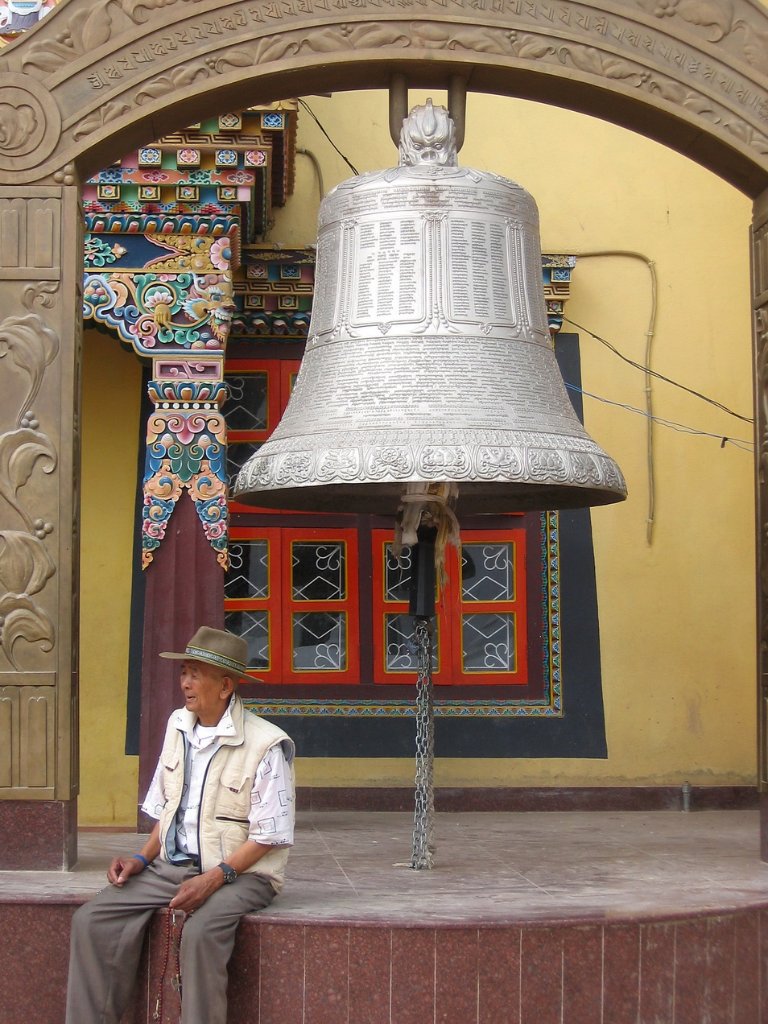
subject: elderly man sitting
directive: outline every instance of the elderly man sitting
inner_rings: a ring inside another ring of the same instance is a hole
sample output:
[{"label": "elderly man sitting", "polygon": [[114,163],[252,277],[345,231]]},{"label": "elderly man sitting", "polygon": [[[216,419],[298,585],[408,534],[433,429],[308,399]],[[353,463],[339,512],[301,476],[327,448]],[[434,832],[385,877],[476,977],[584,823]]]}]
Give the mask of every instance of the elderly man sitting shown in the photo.
[{"label": "elderly man sitting", "polygon": [[228,632],[204,626],[195,633],[183,653],[165,652],[161,657],[181,660],[181,689],[185,705],[170,716],[160,758],[142,810],[158,821],[140,852],[114,858],[106,875],[111,884],[75,913],[72,926],[66,1024],[118,1024],[132,992],[145,931],[156,908],[165,907],[188,914],[181,938],[182,1024],[225,1024],[227,1005],[227,965],[232,954],[236,929],[242,915],[268,906],[281,887],[294,829],[293,742],[282,730],[246,711],[235,684],[246,677],[247,643]]}]

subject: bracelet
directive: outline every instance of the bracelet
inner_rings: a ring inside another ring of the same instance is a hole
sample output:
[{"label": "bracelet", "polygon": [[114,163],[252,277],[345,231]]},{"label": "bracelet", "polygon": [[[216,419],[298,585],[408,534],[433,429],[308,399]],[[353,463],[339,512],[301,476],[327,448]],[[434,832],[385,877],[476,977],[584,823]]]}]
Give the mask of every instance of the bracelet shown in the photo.
[{"label": "bracelet", "polygon": [[136,859],[142,862],[144,868],[148,867],[150,863],[148,859],[141,854],[137,853],[132,855],[132,859]]}]

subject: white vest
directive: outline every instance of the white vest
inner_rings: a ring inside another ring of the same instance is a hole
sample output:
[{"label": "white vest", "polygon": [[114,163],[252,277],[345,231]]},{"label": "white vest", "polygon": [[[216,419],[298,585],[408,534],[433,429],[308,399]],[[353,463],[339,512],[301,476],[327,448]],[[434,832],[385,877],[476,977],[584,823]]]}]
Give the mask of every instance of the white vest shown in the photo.
[{"label": "white vest", "polygon": [[[199,812],[199,844],[201,873],[228,859],[235,849],[248,839],[251,792],[258,768],[267,750],[282,743],[288,768],[287,779],[293,801],[293,761],[295,749],[293,742],[281,729],[245,710],[241,699],[236,696],[231,709],[236,735],[220,737],[220,745],[211,758],[204,781]],[[160,758],[162,769],[160,783],[165,801],[160,817],[161,859],[168,860],[166,842],[181,801],[184,778],[185,754],[184,726],[193,726],[193,714],[183,709],[170,716]],[[290,847],[275,846],[247,870],[266,878],[278,893],[282,887]]]}]

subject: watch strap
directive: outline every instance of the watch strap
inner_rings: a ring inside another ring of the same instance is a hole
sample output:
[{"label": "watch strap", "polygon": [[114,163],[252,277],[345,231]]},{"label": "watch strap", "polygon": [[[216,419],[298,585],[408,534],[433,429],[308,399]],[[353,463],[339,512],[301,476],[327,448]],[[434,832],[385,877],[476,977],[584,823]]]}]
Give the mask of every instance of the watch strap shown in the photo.
[{"label": "watch strap", "polygon": [[220,862],[218,866],[223,871],[225,884],[230,884],[234,882],[238,876],[236,870],[230,865],[225,862]]}]

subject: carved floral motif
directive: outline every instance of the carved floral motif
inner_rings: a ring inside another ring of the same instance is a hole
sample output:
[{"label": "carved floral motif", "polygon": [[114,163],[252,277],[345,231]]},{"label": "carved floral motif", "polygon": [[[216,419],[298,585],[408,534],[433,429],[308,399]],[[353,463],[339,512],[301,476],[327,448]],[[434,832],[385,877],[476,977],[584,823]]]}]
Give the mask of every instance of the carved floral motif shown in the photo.
[{"label": "carved floral motif", "polygon": [[709,39],[713,42],[719,42],[732,30],[734,18],[734,4],[728,0],[719,0],[715,2],[704,0],[637,0],[639,7],[658,18],[679,18],[695,26],[703,27]]},{"label": "carved floral motif", "polygon": [[55,332],[47,326],[37,314],[30,313],[24,316],[11,316],[0,322],[0,358],[9,355],[14,364],[29,377],[30,382],[28,391],[19,413],[18,420],[19,424],[29,411],[39,391],[46,367],[51,363],[58,353],[59,341]]},{"label": "carved floral motif", "polygon": [[25,146],[27,140],[34,130],[37,124],[37,113],[33,107],[24,103],[14,104],[6,102],[0,102],[0,148],[11,154]]},{"label": "carved floral motif", "polygon": [[38,166],[54,149],[60,136],[61,119],[58,107],[48,91],[32,77],[24,74],[0,72],[0,170],[18,170]]},{"label": "carved floral motif", "polygon": [[[19,669],[17,650],[19,641],[38,645],[45,653],[53,649],[56,629],[49,617],[35,599],[55,572],[55,566],[44,542],[54,527],[41,518],[33,518],[20,495],[36,471],[52,474],[57,469],[58,457],[53,442],[40,428],[31,406],[39,392],[46,369],[56,357],[59,347],[59,338],[36,313],[23,316],[9,316],[0,323],[0,357],[9,357],[12,363],[29,380],[16,420],[17,428],[0,433],[0,500],[17,515],[26,530],[10,529],[0,530],[0,647],[14,669]],[[49,306],[54,302],[55,286],[47,288],[31,286],[25,291],[25,303],[29,309],[37,301]]]},{"label": "carved floral motif", "polygon": [[19,666],[15,651],[18,641],[23,640],[30,644],[39,643],[44,653],[53,649],[55,633],[54,626],[47,614],[32,600],[32,596],[42,590],[48,579],[55,573],[55,567],[47,550],[39,537],[21,531],[0,531],[0,646],[13,667],[18,670]]},{"label": "carved floral motif", "polygon": [[132,345],[140,355],[158,355],[165,350],[195,350],[215,352],[223,351],[229,331],[234,306],[231,279],[229,273],[166,273],[161,266],[157,271],[137,273],[113,272],[86,275],[83,296],[83,316],[113,328],[122,340]]},{"label": "carved floral motif", "polygon": [[[743,56],[749,64],[762,70],[768,69],[768,31],[762,31],[748,18],[739,16],[735,3],[730,0],[636,0],[638,6],[653,17],[673,23],[678,20],[695,29],[700,29],[707,40],[713,43],[731,42],[735,51]],[[741,13],[748,13],[742,6]]]},{"label": "carved floral motif", "polygon": [[153,12],[180,2],[191,4],[200,0],[97,0],[75,10],[66,17],[57,19],[58,31],[55,40],[33,42],[27,49],[21,66],[34,68],[46,72],[52,72],[74,59],[98,48],[131,26],[146,24]]},{"label": "carved floral motif", "polygon": [[[670,74],[663,73],[655,56],[656,50],[635,49],[624,56],[605,44],[606,37],[592,32],[594,43],[554,35],[549,21],[540,33],[522,31],[523,18],[519,29],[506,24],[490,25],[414,20],[408,23],[369,20],[315,28],[311,33],[299,28],[261,37],[199,60],[191,60],[138,86],[132,95],[128,91],[103,103],[76,126],[73,137],[78,140],[124,116],[132,116],[135,108],[208,78],[303,55],[386,48],[411,49],[422,48],[504,56],[571,67],[583,73],[640,90],[705,119],[762,155],[768,154],[768,137],[749,116],[768,108],[757,103],[759,88],[752,93],[755,102],[743,108],[743,116],[733,100],[747,88],[747,79],[740,85],[735,80],[722,91],[727,75],[719,73],[715,62],[701,81],[689,75],[687,65],[670,63]],[[764,32],[746,19],[719,10],[719,5],[682,0],[678,5],[669,0],[638,0],[645,14],[669,23],[672,15],[697,26],[716,42],[726,32],[743,39],[753,66],[768,70],[768,18]],[[664,49],[661,35],[657,43]]]},{"label": "carved floral motif", "polygon": [[[674,33],[678,24],[686,31],[692,32],[710,43],[724,45],[741,59],[761,70],[768,68],[768,31],[761,13],[744,0],[627,0],[626,5],[657,21],[661,31]],[[57,35],[53,41],[35,40],[27,49],[21,65],[50,72],[115,38],[120,32],[150,23],[154,13],[180,2],[190,7],[197,0],[97,0],[86,7],[57,15]],[[550,6],[540,12],[533,3],[510,6],[510,12],[530,23],[543,16],[551,20]],[[586,27],[590,24],[590,6],[593,12],[592,22],[598,30],[604,11],[602,5],[584,3],[579,24]],[[380,8],[376,3],[373,18],[366,19],[370,25],[370,40],[375,47],[378,23],[373,19]],[[562,21],[571,21],[572,15],[566,4],[560,4]],[[278,47],[269,59],[286,56],[288,51],[280,51],[277,37],[273,37]],[[363,0],[358,0],[354,7],[359,10],[368,6]],[[286,7],[281,16],[289,13]]]},{"label": "carved floral motif", "polygon": [[641,89],[659,97],[723,129],[762,154],[768,154],[768,136],[756,130],[745,121],[735,117],[704,94],[676,80],[649,70],[638,64],[602,52],[592,47],[575,44],[555,45],[550,38],[525,34],[511,33],[509,37],[513,52],[519,57],[571,66],[578,70]]}]

